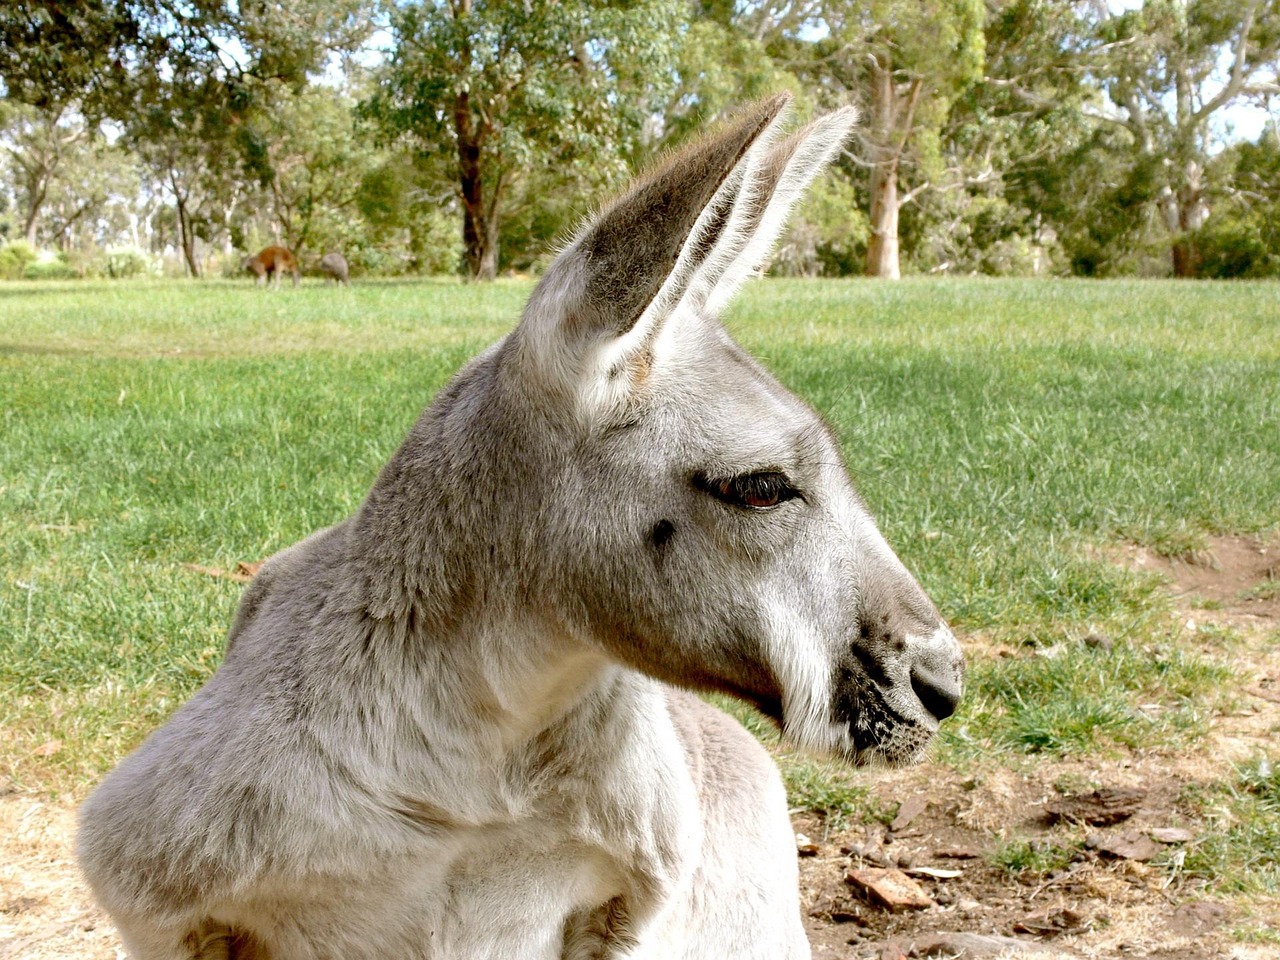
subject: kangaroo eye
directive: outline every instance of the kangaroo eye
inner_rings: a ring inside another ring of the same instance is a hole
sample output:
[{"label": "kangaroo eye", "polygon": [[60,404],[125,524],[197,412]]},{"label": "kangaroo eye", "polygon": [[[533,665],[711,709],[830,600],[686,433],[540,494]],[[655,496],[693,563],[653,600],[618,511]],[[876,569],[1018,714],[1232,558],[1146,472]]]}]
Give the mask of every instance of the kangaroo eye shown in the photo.
[{"label": "kangaroo eye", "polygon": [[763,509],[775,506],[782,502],[799,497],[800,493],[790,483],[785,475],[776,471],[761,471],[724,479],[712,479],[700,474],[695,477],[695,484],[698,488],[724,502],[744,508]]}]

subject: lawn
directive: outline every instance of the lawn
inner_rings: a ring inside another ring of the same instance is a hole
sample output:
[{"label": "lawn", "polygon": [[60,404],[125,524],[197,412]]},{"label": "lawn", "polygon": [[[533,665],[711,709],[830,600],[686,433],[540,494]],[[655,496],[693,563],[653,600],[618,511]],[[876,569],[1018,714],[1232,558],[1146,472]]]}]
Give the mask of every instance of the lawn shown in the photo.
[{"label": "lawn", "polygon": [[[951,765],[1153,748],[1193,749],[1228,687],[1228,660],[1177,642],[1170,601],[1155,579],[1113,563],[1114,551],[1133,544],[1165,556],[1194,556],[1216,533],[1271,535],[1280,523],[1280,285],[916,279],[902,282],[769,280],[752,284],[726,320],[740,340],[836,427],[857,484],[895,548],[973,649],[967,701],[940,741],[938,762]],[[242,583],[200,572],[258,560],[351,513],[420,410],[463,362],[514,324],[529,284],[384,283],[262,291],[242,282],[0,284],[0,765],[17,789],[76,797],[206,679],[217,664]],[[858,793],[844,773],[790,756],[779,747],[797,806],[835,817],[858,817]],[[1107,636],[1110,649],[1085,656],[995,656],[991,650],[1052,650],[1088,635]],[[1277,842],[1274,785],[1239,796],[1259,809],[1265,843]]]}]

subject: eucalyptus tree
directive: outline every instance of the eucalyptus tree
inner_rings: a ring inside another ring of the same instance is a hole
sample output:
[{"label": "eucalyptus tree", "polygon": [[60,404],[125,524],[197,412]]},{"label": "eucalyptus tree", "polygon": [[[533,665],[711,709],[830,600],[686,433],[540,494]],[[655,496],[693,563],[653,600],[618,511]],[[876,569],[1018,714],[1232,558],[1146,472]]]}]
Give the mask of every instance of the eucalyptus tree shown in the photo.
[{"label": "eucalyptus tree", "polygon": [[65,104],[51,102],[38,107],[12,101],[0,101],[0,149],[5,154],[21,218],[21,234],[29,244],[36,246],[41,214],[52,196],[58,191],[59,180],[78,153],[84,150],[91,133],[89,126]]},{"label": "eucalyptus tree", "polygon": [[[890,279],[900,277],[899,216],[902,206],[933,185],[940,168],[940,134],[953,101],[982,76],[984,7],[981,0],[826,0],[813,13],[812,21],[795,37],[800,48],[809,36],[807,63],[797,55],[794,67],[812,94],[823,99],[854,99],[862,101],[866,115],[858,133],[857,161],[868,170],[870,237],[866,248],[865,273]],[[916,180],[902,191],[906,162],[912,164]]]},{"label": "eucalyptus tree", "polygon": [[[1041,273],[1064,266],[1059,247],[1076,222],[1077,212],[1093,218],[1097,210],[1081,211],[1096,191],[1081,191],[1082,183],[1068,182],[1072,171],[1068,160],[1093,139],[1097,92],[1089,83],[1089,57],[1094,41],[1089,13],[1092,0],[986,0],[983,75],[953,102],[940,138],[947,175],[943,188],[921,198],[919,215],[911,217],[904,229],[924,235],[918,242],[929,246],[934,268],[999,271],[1020,268]],[[1021,265],[1001,258],[1001,248],[1022,250]]]},{"label": "eucalyptus tree", "polygon": [[1098,45],[1093,66],[1112,107],[1100,120],[1120,126],[1128,133],[1131,164],[1146,168],[1156,183],[1155,206],[1168,239],[1173,274],[1181,277],[1197,275],[1200,257],[1194,236],[1210,215],[1203,172],[1216,135],[1215,124],[1230,105],[1247,100],[1264,101],[1280,93],[1280,5],[1273,0],[1146,0],[1140,8],[1101,17],[1096,26]]},{"label": "eucalyptus tree", "polygon": [[555,170],[564,176],[565,189],[617,181],[643,130],[652,105],[671,82],[671,63],[683,6],[678,0],[639,0],[621,5],[595,0],[525,0],[428,0],[392,8],[391,29],[394,41],[378,91],[363,104],[363,113],[378,122],[388,140],[408,139],[424,152],[445,156],[461,203],[464,258],[469,277],[492,279],[498,269],[501,228],[506,208],[530,170]]},{"label": "eucalyptus tree", "polygon": [[268,103],[277,84],[300,89],[331,53],[358,45],[369,33],[371,0],[295,0],[287,5],[261,0],[84,0],[70,5],[56,0],[31,0],[0,9],[0,75],[7,97],[40,107],[66,103],[74,96],[90,119],[111,118],[124,127],[124,141],[136,149],[174,202],[183,254],[192,275],[201,272],[194,245],[197,232],[217,220],[207,208],[225,200],[225,189],[242,181],[245,161],[252,161],[253,142],[244,136],[245,120]]},{"label": "eucalyptus tree", "polygon": [[333,86],[313,83],[297,91],[281,85],[271,92],[264,108],[245,118],[242,136],[253,144],[249,167],[264,195],[263,212],[268,213],[272,232],[296,253],[326,247],[344,247],[353,242],[359,216],[358,198],[363,178],[383,160],[366,131],[356,130],[355,101]]}]

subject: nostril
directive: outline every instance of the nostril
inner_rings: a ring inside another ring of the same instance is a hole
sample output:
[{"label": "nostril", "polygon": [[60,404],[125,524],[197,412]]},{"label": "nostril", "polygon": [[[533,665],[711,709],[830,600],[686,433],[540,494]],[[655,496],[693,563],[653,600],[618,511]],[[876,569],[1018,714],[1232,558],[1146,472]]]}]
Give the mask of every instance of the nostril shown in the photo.
[{"label": "nostril", "polygon": [[910,675],[912,689],[927,711],[940,721],[954,714],[960,699],[960,688],[954,681],[932,671],[926,667],[918,665],[912,668]]}]

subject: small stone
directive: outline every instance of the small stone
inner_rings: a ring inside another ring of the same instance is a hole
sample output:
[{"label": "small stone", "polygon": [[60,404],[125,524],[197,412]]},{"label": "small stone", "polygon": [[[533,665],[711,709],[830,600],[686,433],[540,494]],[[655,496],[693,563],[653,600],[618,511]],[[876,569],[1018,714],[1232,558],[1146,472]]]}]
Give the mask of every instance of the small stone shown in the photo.
[{"label": "small stone", "polygon": [[964,915],[974,915],[980,913],[982,908],[978,901],[968,898],[960,898],[956,903],[956,907],[957,911]]},{"label": "small stone", "polygon": [[893,868],[895,865],[891,858],[881,849],[868,847],[864,850],[862,859],[879,867],[884,868]]},{"label": "small stone", "polygon": [[1193,834],[1189,831],[1182,828],[1169,828],[1153,828],[1148,831],[1148,835],[1154,840],[1160,843],[1169,844],[1185,843],[1193,839]]},{"label": "small stone", "polygon": [[899,807],[895,817],[889,826],[891,830],[896,832],[904,829],[927,808],[928,802],[927,798],[918,794],[908,798]]},{"label": "small stone", "polygon": [[1048,802],[1045,808],[1047,821],[1051,824],[1062,822],[1087,824],[1095,826],[1111,825],[1132,817],[1138,810],[1146,796],[1142,791],[1119,789],[1100,789],[1087,793],[1067,795]]},{"label": "small stone", "polygon": [[1079,927],[1085,922],[1083,916],[1072,909],[1064,907],[1036,912],[1014,923],[1012,927],[1013,932],[1044,937],[1051,937]]},{"label": "small stone", "polygon": [[1207,901],[1191,901],[1178,906],[1169,921],[1169,925],[1174,932],[1189,936],[1209,931],[1219,926],[1227,919],[1228,911],[1223,905]]},{"label": "small stone", "polygon": [[895,855],[893,858],[897,866],[905,870],[909,869],[914,866],[914,857],[908,852],[903,852]]},{"label": "small stone", "polygon": [[812,857],[817,856],[820,850],[819,845],[815,843],[806,835],[802,833],[796,833],[797,852],[800,857]]},{"label": "small stone", "polygon": [[851,869],[846,874],[844,881],[869,900],[885,907],[894,912],[923,909],[936,905],[933,900],[916,881],[897,869]]},{"label": "small stone", "polygon": [[1138,831],[1129,831],[1124,834],[1106,839],[1098,848],[1101,853],[1112,858],[1140,862],[1149,861],[1160,853],[1160,846],[1149,837]]},{"label": "small stone", "polygon": [[[831,922],[839,924],[846,924],[850,923],[862,925],[866,922],[862,916],[854,910],[838,908],[832,910],[830,914]],[[860,935],[855,932],[855,936]]]}]

